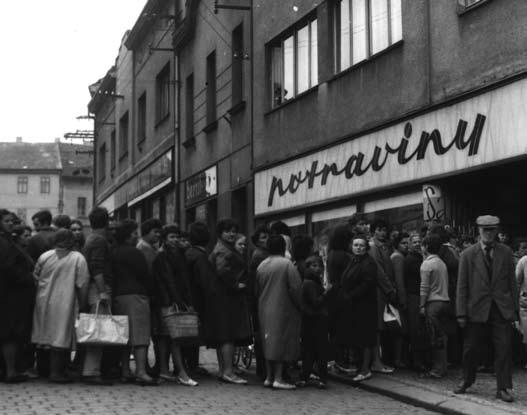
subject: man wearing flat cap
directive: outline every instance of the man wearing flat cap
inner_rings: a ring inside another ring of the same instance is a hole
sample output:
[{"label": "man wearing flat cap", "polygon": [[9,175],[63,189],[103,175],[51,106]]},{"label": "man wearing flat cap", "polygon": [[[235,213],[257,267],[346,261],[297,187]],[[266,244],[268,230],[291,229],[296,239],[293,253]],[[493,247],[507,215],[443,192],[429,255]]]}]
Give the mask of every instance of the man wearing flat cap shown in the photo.
[{"label": "man wearing flat cap", "polygon": [[483,342],[485,331],[490,329],[495,352],[495,368],[497,384],[497,398],[511,403],[513,399],[509,391],[512,387],[512,368],[511,347],[512,323],[518,320],[519,306],[518,290],[515,278],[513,254],[509,247],[495,241],[500,222],[498,217],[486,215],[477,218],[476,223],[478,227],[480,238],[478,242],[464,251],[461,255],[458,274],[456,312],[458,322],[465,330],[463,360],[463,383],[453,392],[463,394],[475,382],[478,362],[478,348]]}]

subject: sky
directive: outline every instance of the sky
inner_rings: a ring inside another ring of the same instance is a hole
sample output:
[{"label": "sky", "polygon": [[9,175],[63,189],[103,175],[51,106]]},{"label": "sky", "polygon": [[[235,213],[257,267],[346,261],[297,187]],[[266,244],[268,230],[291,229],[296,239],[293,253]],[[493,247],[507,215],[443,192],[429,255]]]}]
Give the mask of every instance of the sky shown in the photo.
[{"label": "sky", "polygon": [[115,60],[124,33],[133,27],[147,0],[2,0],[0,4],[0,48],[2,55],[0,66],[0,79],[2,83],[0,95],[0,141],[14,141],[17,136],[28,142],[52,141],[68,132],[73,132],[79,129],[93,129],[92,121],[75,119],[80,115],[86,115],[90,97],[88,86],[104,76]]}]

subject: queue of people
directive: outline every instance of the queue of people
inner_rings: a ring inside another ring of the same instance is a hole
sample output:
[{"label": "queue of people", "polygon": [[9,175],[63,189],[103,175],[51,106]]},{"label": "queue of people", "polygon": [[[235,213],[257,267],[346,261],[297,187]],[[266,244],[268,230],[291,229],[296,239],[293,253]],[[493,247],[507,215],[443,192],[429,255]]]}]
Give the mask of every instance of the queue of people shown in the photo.
[{"label": "queue of people", "polygon": [[[202,222],[191,223],[187,233],[176,224],[163,225],[159,220],[149,219],[139,225],[129,218],[115,224],[104,208],[94,208],[89,217],[92,232],[85,238],[81,222],[60,214],[53,219],[48,211],[38,212],[33,218],[34,230],[16,223],[15,214],[0,209],[0,316],[1,368],[5,382],[20,382],[39,375],[57,383],[71,382],[75,373],[87,384],[109,385],[113,379],[150,387],[166,381],[193,387],[199,383],[192,378],[207,371],[199,365],[199,346],[216,349],[219,372],[216,377],[223,382],[241,385],[248,383],[233,366],[235,348],[255,344],[257,373],[265,386],[284,390],[311,385],[326,388],[329,367],[362,383],[377,373],[389,374],[400,368],[412,368],[434,379],[444,377],[450,364],[463,365],[464,380],[455,393],[464,393],[475,381],[477,367],[488,364],[494,354],[498,399],[512,401],[511,344],[513,322],[527,343],[527,241],[520,241],[519,249],[514,255],[504,235],[498,235],[499,219],[492,216],[478,217],[479,241],[457,236],[447,227],[434,225],[418,232],[392,231],[382,219],[370,224],[358,216],[331,230],[327,247],[317,246],[308,235],[291,235],[291,230],[281,221],[257,228],[251,238],[254,248],[249,259],[246,236],[240,233],[238,224],[232,218],[219,221],[214,233],[218,236],[211,251],[211,230]],[[76,344],[75,321],[80,312],[129,316],[129,340],[126,348]],[[176,309],[196,313],[200,320],[199,335],[193,342],[172,337],[166,318]],[[486,327],[492,330],[493,347],[482,355],[478,348]],[[300,360],[303,364],[298,379],[293,379],[292,371]],[[155,363],[150,366],[148,348],[153,344]],[[129,363],[133,355],[134,372]]]}]

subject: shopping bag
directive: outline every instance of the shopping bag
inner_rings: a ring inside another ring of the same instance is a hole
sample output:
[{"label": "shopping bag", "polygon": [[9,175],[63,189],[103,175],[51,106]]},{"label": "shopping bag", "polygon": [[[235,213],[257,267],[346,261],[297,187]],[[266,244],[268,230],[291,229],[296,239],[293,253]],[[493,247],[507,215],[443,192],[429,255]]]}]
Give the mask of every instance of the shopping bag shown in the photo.
[{"label": "shopping bag", "polygon": [[99,304],[98,302],[95,314],[81,313],[75,325],[77,342],[81,344],[92,345],[127,345],[129,338],[129,319],[127,315],[119,315],[105,314],[99,314]]},{"label": "shopping bag", "polygon": [[390,304],[386,304],[383,315],[384,328],[386,331],[397,332],[401,330],[402,326],[401,320],[399,312],[395,307]]},{"label": "shopping bag", "polygon": [[162,308],[162,316],[171,338],[179,341],[192,342],[197,342],[199,335],[199,321],[198,314],[194,311],[190,311],[187,306],[184,311],[174,304],[173,306]]}]

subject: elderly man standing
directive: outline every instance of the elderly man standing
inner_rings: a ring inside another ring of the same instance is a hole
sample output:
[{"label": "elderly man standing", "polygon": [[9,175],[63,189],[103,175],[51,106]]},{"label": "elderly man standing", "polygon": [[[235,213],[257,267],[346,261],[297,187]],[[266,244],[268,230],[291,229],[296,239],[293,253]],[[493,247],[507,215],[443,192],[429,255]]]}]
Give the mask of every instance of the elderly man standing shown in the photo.
[{"label": "elderly man standing", "polygon": [[463,382],[454,392],[461,395],[475,382],[478,356],[478,345],[482,343],[482,337],[486,329],[490,329],[495,351],[495,368],[497,384],[497,398],[507,402],[512,402],[513,398],[508,390],[512,389],[512,375],[511,346],[512,322],[518,321],[519,309],[518,289],[516,284],[513,254],[509,247],[495,241],[500,222],[498,217],[486,215],[478,217],[476,223],[479,229],[480,241],[463,252],[460,259],[457,288],[456,314],[458,322],[465,331],[465,339],[463,355]]}]

